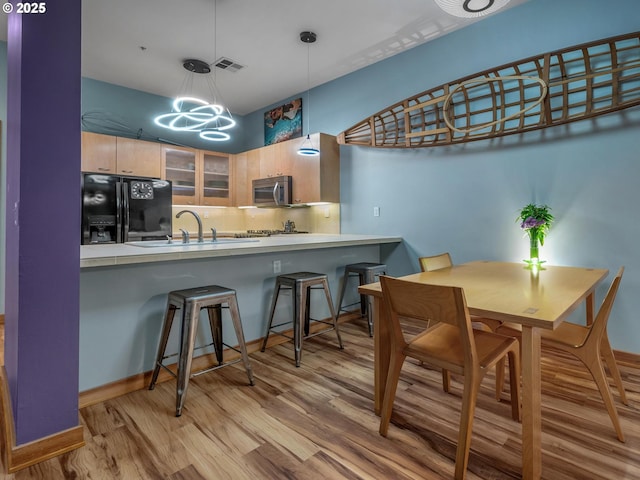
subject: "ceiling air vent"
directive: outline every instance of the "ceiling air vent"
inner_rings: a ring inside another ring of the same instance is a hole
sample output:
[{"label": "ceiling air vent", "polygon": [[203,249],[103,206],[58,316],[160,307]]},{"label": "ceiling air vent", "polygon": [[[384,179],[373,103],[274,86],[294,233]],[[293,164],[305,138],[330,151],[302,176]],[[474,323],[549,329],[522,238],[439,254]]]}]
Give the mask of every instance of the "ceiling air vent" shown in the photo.
[{"label": "ceiling air vent", "polygon": [[234,73],[246,67],[245,66],[225,57],[221,57],[215,62],[215,66],[221,69]]}]

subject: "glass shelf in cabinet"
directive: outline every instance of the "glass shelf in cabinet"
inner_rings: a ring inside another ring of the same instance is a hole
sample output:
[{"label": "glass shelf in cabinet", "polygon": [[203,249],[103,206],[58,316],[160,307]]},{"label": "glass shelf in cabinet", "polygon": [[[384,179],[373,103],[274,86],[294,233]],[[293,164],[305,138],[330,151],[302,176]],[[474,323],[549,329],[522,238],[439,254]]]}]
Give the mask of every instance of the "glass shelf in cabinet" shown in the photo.
[{"label": "glass shelf in cabinet", "polygon": [[171,167],[167,166],[166,169],[167,171],[182,172],[195,173],[195,168],[172,167]]}]

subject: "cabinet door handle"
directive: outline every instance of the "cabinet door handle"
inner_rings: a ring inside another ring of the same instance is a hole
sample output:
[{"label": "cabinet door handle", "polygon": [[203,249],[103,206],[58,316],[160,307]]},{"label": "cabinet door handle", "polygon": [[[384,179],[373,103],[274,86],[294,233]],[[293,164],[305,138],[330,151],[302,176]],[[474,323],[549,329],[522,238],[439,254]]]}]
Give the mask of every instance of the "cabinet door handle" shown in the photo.
[{"label": "cabinet door handle", "polygon": [[98,167],[98,170],[101,171],[108,171],[111,169],[104,167]]},{"label": "cabinet door handle", "polygon": [[133,173],[133,170],[122,170],[122,173]]}]

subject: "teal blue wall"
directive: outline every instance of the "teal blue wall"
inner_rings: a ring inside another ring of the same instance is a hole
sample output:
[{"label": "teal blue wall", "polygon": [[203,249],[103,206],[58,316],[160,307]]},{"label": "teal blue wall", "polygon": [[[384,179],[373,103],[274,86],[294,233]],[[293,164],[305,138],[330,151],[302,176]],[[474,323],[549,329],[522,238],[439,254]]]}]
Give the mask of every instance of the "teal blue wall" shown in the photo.
[{"label": "teal blue wall", "polygon": [[[520,209],[529,202],[549,204],[556,219],[541,254],[551,264],[588,266],[610,269],[609,282],[621,264],[627,266],[608,329],[615,349],[640,353],[640,336],[635,334],[640,303],[640,251],[637,247],[640,230],[636,206],[640,205],[640,157],[640,111],[639,107],[591,120],[496,140],[474,142],[459,146],[406,150],[385,150],[348,146],[341,147],[341,227],[343,233],[373,233],[401,235],[405,240],[405,251],[396,250],[391,257],[395,273],[418,271],[417,257],[450,251],[456,263],[479,259],[520,261],[528,256],[528,242],[514,221]],[[636,0],[533,0],[411,50],[310,90],[311,130],[336,134],[374,113],[402,99],[475,72],[534,55],[598,39],[640,30],[640,3]],[[246,116],[247,148],[261,146],[261,110]],[[605,284],[597,292],[598,305],[605,293]],[[373,206],[380,207],[380,217],[373,217]],[[582,322],[583,309],[571,318]]]},{"label": "teal blue wall", "polygon": [[82,86],[82,103],[83,125],[84,130],[143,139],[230,153],[235,153],[242,151],[244,142],[242,116],[233,116],[237,123],[236,127],[229,131],[232,139],[226,142],[215,142],[201,140],[195,133],[179,132],[173,132],[155,125],[152,120],[158,115],[171,112],[171,99],[83,77]]}]

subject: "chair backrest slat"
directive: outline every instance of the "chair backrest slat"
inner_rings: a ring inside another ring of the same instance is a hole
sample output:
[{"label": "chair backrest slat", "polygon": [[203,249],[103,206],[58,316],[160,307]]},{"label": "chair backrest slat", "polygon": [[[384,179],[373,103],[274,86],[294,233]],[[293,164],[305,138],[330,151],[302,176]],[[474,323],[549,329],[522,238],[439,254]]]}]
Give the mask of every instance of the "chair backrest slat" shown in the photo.
[{"label": "chair backrest slat", "polygon": [[429,256],[421,257],[419,259],[420,266],[422,271],[426,272],[440,269],[450,267],[452,266],[452,262],[450,254],[447,252],[441,254],[433,256]]}]

